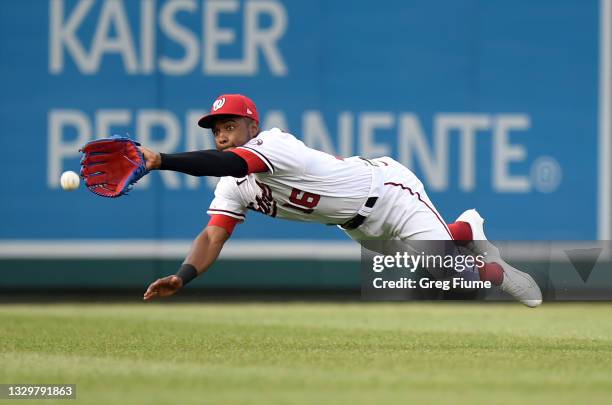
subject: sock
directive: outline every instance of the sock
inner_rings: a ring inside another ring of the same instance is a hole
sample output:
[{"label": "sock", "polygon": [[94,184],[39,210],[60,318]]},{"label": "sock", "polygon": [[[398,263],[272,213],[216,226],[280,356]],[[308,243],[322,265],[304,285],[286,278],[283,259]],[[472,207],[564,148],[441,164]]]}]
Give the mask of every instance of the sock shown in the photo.
[{"label": "sock", "polygon": [[472,231],[470,225],[466,222],[459,221],[449,224],[448,223],[448,227],[454,240],[457,241],[461,241],[465,242],[473,240]]},{"label": "sock", "polygon": [[498,264],[493,262],[494,263],[485,263],[483,267],[478,268],[479,273],[481,281],[490,281],[494,285],[498,286],[502,283],[504,275],[502,267]]}]

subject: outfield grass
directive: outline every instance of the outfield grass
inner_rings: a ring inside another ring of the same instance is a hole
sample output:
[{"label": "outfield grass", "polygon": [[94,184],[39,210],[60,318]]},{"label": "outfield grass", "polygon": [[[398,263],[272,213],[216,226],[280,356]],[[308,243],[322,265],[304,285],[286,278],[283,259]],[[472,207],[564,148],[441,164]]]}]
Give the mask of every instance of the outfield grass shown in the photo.
[{"label": "outfield grass", "polygon": [[576,403],[612,401],[612,304],[549,304],[532,311],[517,304],[331,304],[327,303],[221,304],[142,304],[70,305],[0,305],[0,383],[77,383],[78,403],[157,403],[164,404],[209,403],[404,403],[409,400],[461,403]]}]

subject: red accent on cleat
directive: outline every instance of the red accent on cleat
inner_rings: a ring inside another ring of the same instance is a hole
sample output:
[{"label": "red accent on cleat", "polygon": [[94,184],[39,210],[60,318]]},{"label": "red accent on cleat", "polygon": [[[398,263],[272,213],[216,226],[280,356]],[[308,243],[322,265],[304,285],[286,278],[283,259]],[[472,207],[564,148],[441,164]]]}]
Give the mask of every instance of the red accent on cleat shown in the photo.
[{"label": "red accent on cleat", "polygon": [[478,268],[479,273],[481,281],[490,281],[494,285],[499,286],[502,282],[504,277],[504,273],[502,267],[497,263],[485,263],[483,267]]},{"label": "red accent on cleat", "polygon": [[459,221],[447,225],[452,235],[454,241],[473,241],[473,236],[472,231],[470,225],[466,222]]}]

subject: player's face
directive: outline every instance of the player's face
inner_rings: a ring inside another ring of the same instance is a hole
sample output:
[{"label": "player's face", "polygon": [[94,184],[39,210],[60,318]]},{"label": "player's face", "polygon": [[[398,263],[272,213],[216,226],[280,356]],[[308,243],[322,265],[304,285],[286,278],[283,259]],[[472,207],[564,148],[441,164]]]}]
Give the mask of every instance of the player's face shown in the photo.
[{"label": "player's face", "polygon": [[244,145],[256,135],[257,135],[257,125],[253,123],[253,121],[243,117],[233,117],[229,118],[221,118],[216,121],[212,129],[215,141],[216,147],[220,151]]}]

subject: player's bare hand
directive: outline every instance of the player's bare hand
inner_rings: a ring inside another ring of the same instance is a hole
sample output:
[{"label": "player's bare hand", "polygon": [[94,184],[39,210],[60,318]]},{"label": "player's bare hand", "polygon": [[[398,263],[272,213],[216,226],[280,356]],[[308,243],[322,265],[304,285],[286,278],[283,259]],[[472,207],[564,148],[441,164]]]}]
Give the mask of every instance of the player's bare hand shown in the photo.
[{"label": "player's bare hand", "polygon": [[140,146],[140,149],[144,156],[145,162],[147,169],[152,170],[158,169],[161,165],[161,154],[143,146]]},{"label": "player's bare hand", "polygon": [[172,275],[157,280],[150,284],[143,297],[144,300],[150,300],[157,297],[166,297],[175,294],[183,285],[183,281],[178,276]]}]

